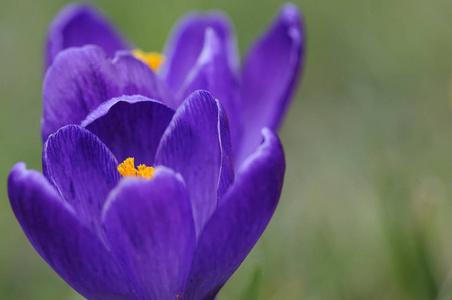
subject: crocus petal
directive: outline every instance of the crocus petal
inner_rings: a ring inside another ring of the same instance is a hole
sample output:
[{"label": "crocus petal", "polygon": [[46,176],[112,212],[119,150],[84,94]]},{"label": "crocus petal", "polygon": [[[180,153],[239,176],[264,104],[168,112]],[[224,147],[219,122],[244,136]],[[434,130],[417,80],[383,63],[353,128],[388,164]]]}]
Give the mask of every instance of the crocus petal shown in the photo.
[{"label": "crocus petal", "polygon": [[235,75],[232,71],[228,62],[227,50],[216,32],[212,28],[208,28],[205,33],[204,47],[196,63],[187,77],[183,87],[181,89],[178,98],[182,100],[187,98],[191,93],[197,90],[208,90],[215,98],[219,100],[225,109],[228,117],[232,139],[232,143],[234,150],[239,140],[240,120],[237,113],[238,85],[238,81]]},{"label": "crocus petal", "polygon": [[85,127],[96,135],[108,148],[115,156],[120,163],[129,157],[134,157],[137,164],[153,165],[156,151],[161,138],[169,123],[174,115],[174,111],[161,103],[136,94],[135,96],[124,96],[112,99],[102,104],[95,110],[89,114],[86,120],[82,122],[82,127]]},{"label": "crocus petal", "polygon": [[100,46],[110,57],[114,57],[116,51],[121,50],[126,50],[131,49],[127,41],[120,35],[103,13],[91,5],[87,4],[71,4],[62,9],[53,21],[48,31],[46,49],[46,69],[51,65],[59,52],[67,48],[74,47],[81,47],[90,44]]},{"label": "crocus petal", "polygon": [[[156,165],[163,165],[169,167],[182,175],[187,184],[191,200],[197,233],[199,232],[214,210],[221,195],[217,193],[219,185],[226,184],[232,171],[232,164],[223,164],[224,156],[231,156],[231,146],[228,134],[222,134],[223,131],[228,131],[227,118],[223,108],[219,102],[213,98],[211,94],[205,91],[196,91],[178,109],[163,136],[156,154]],[[228,169],[221,172],[225,178],[220,177],[221,168]]]},{"label": "crocus petal", "polygon": [[121,53],[113,60],[107,57],[104,51],[96,46],[86,46],[82,48],[71,48],[60,53],[46,75],[43,91],[43,114],[41,123],[44,142],[50,134],[67,124],[80,124],[88,114],[102,103],[112,98],[127,95],[139,94],[160,101],[165,101],[171,93],[164,82],[154,74],[152,70],[142,62],[128,54]]},{"label": "crocus petal", "polygon": [[8,181],[8,191],[12,208],[25,233],[34,247],[48,264],[71,286],[82,295],[88,299],[136,299],[132,292],[127,279],[123,274],[119,266],[109,254],[99,239],[83,224],[79,220],[75,213],[69,205],[63,201],[53,186],[39,172],[26,170],[24,163],[18,163],[11,171]]},{"label": "crocus petal", "polygon": [[206,225],[199,239],[188,281],[184,300],[209,300],[213,298],[226,281],[240,265],[260,237],[268,223],[276,207],[282,188],[285,166],[283,150],[279,140],[275,134],[268,129],[263,129],[265,140],[258,150],[245,161],[236,176],[236,180],[224,197],[223,201],[219,206]]},{"label": "crocus petal", "polygon": [[173,93],[168,86],[166,82],[156,75],[149,67],[149,66],[136,59],[130,52],[124,51],[118,53],[113,61],[118,77],[118,81],[121,83],[122,95],[142,95],[163,102],[174,109],[176,109],[180,103],[177,102]]},{"label": "crocus petal", "polygon": [[251,47],[244,64],[241,105],[240,111],[245,125],[240,148],[240,155],[235,159],[239,164],[254,150],[261,141],[260,132],[262,127],[268,127],[273,130],[277,129],[281,122],[290,101],[298,76],[303,57],[304,39],[299,12],[296,6],[292,4],[286,4],[282,9],[274,22],[263,36]]},{"label": "crocus petal", "polygon": [[122,264],[136,290],[139,299],[176,299],[181,298],[190,266],[195,246],[195,230],[188,193],[181,177],[168,168],[160,167],[155,170],[153,178],[149,180],[136,178],[124,178],[112,193],[105,207],[104,216],[104,223],[108,241],[113,254]]},{"label": "crocus petal", "polygon": [[218,187],[217,192],[217,196],[218,202],[222,200],[224,195],[234,180],[235,173],[234,172],[234,161],[230,134],[228,120],[227,116],[220,103],[219,107],[218,122],[218,130],[221,153],[221,164],[220,169]]},{"label": "crocus petal", "polygon": [[118,164],[114,156],[98,138],[89,131],[79,126],[71,125],[67,125],[49,137],[44,147],[43,154],[43,170],[44,174],[60,193],[62,197],[75,211],[82,222],[88,226],[101,237],[102,236],[101,219],[102,209],[109,193],[116,185],[120,179],[120,175],[117,169]]},{"label": "crocus petal", "polygon": [[238,54],[235,34],[231,23],[226,15],[220,12],[214,12],[206,13],[196,12],[184,16],[174,27],[165,47],[164,53],[166,58],[160,73],[166,80],[173,91],[177,92],[184,82],[186,77],[196,62],[203,48],[206,29],[210,27],[216,32],[221,42],[227,50],[228,61],[232,69],[237,71],[238,67]]}]

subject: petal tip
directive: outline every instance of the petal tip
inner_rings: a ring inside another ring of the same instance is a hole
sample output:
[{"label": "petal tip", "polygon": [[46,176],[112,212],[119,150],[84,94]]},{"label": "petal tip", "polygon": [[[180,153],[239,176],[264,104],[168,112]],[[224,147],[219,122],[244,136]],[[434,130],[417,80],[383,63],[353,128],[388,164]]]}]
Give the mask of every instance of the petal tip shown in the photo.
[{"label": "petal tip", "polygon": [[270,144],[277,145],[282,151],[282,145],[280,140],[276,133],[274,131],[267,127],[263,127],[261,130],[261,133],[263,137],[263,141],[260,146],[262,148],[264,148],[270,145]]},{"label": "petal tip", "polygon": [[67,64],[69,62],[75,60],[70,56],[75,56],[83,54],[87,55],[91,54],[95,55],[109,59],[107,54],[105,52],[100,46],[92,44],[88,44],[90,45],[86,45],[79,47],[71,47],[64,49],[60,51],[54,56],[52,64],[48,67],[45,75],[44,82],[44,89],[49,76],[53,72],[50,70],[58,69],[58,66]]},{"label": "petal tip", "polygon": [[281,166],[284,174],[285,167],[285,163],[284,150],[281,142],[279,138],[275,132],[267,127],[264,127],[260,130],[263,137],[263,140],[256,150],[252,153],[245,159],[240,167],[239,171],[245,170],[248,166],[252,164],[254,160],[255,160],[263,155],[269,155],[275,159],[275,161],[279,161],[275,164]]},{"label": "petal tip", "polygon": [[302,37],[302,26],[303,28],[302,19],[302,15],[299,9],[295,4],[291,3],[285,3],[281,8],[277,20],[281,25],[287,28],[287,34],[293,39],[291,40],[301,41]]},{"label": "petal tip", "polygon": [[54,18],[49,31],[53,30],[59,26],[63,26],[69,23],[75,19],[75,18],[79,17],[84,14],[95,15],[100,13],[99,9],[98,9],[92,4],[84,2],[80,2],[76,3],[72,3],[68,4],[61,9]]},{"label": "petal tip", "polygon": [[10,175],[11,176],[13,172],[15,173],[25,171],[26,169],[26,163],[24,162],[19,162],[17,163],[13,166],[11,170]]},{"label": "petal tip", "polygon": [[209,91],[205,90],[196,90],[189,95],[186,100],[188,101],[192,99],[202,99],[206,101],[215,101],[215,99]]},{"label": "petal tip", "polygon": [[298,25],[300,24],[301,14],[299,9],[295,4],[291,3],[285,3],[282,7],[280,11],[280,16],[278,17],[288,25]]},{"label": "petal tip", "polygon": [[46,45],[46,63],[45,68],[48,69],[54,62],[55,58],[59,52],[65,49],[73,47],[78,47],[90,44],[96,44],[102,46],[109,56],[113,57],[116,50],[130,49],[130,43],[125,39],[115,27],[105,13],[93,4],[87,3],[74,3],[65,6],[58,12],[47,30]]},{"label": "petal tip", "polygon": [[10,200],[12,199],[11,194],[11,193],[14,188],[13,186],[15,185],[14,182],[16,182],[17,179],[27,171],[26,166],[27,165],[23,162],[17,162],[12,168],[8,176],[7,187],[8,185],[8,192]]}]

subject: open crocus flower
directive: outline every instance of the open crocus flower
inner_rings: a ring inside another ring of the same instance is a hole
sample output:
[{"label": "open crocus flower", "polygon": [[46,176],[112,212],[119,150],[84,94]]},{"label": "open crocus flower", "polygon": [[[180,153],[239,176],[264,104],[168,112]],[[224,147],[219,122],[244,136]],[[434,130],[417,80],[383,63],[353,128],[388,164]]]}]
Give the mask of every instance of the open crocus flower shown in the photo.
[{"label": "open crocus flower", "polygon": [[[48,137],[43,150],[43,175],[33,170],[26,170],[24,162],[17,164],[11,171],[8,182],[8,191],[13,210],[29,240],[44,259],[66,282],[87,299],[183,299],[188,300],[213,299],[219,290],[241,263],[257,241],[268,223],[276,207],[282,187],[285,167],[283,150],[278,138],[269,128],[262,129],[263,142],[244,162],[238,170],[234,170],[227,116],[222,105],[206,91],[196,91],[175,111],[162,103],[140,96],[125,96],[111,99],[92,111],[80,125],[66,125]],[[138,163],[146,163],[135,168],[134,161]]]},{"label": "open crocus flower", "polygon": [[[147,89],[144,95],[163,102],[175,110],[185,98],[195,90],[201,89],[210,91],[215,98],[219,99],[228,114],[235,161],[238,166],[252,153],[262,140],[260,132],[264,126],[276,131],[280,125],[293,93],[303,61],[304,40],[299,11],[292,3],[284,5],[275,20],[250,48],[242,66],[240,66],[234,31],[227,16],[219,12],[203,13],[192,13],[182,18],[175,26],[161,55],[157,53],[145,53],[123,38],[100,11],[88,4],[72,4],[61,11],[50,27],[46,46],[46,67],[48,71],[44,93],[43,136],[44,140],[63,125],[70,124],[80,124],[90,110],[96,109],[99,104],[110,99],[112,95],[107,94],[93,102],[72,102],[65,97],[56,101],[57,108],[53,107],[53,101],[65,91],[63,81],[71,81],[70,77],[84,76],[90,72],[110,72],[105,84],[114,84],[121,86],[112,96],[132,95],[138,90],[128,88],[131,83]],[[72,51],[70,55],[63,50],[86,45],[96,45],[102,49],[102,53],[79,53]],[[152,72],[146,72],[132,60],[136,58]],[[62,55],[66,56],[66,67],[61,66]],[[91,86],[97,82],[79,82],[78,84]],[[113,66],[108,66],[107,58],[113,59]],[[59,122],[52,123],[57,118],[62,118]]]}]

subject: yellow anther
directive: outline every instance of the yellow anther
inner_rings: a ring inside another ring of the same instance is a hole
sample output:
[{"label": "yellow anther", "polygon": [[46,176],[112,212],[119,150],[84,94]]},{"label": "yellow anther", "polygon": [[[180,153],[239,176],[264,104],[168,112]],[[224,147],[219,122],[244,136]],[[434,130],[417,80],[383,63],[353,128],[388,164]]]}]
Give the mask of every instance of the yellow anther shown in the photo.
[{"label": "yellow anther", "polygon": [[152,167],[147,167],[146,165],[142,164],[138,166],[137,176],[140,177],[151,178],[153,175],[154,168]]},{"label": "yellow anther", "polygon": [[135,158],[132,157],[128,158],[122,163],[117,167],[118,172],[124,177],[129,176],[135,176],[150,179],[152,178],[154,169],[153,167],[147,167],[146,165],[142,164],[138,166],[138,170],[136,169],[135,168],[134,159]]},{"label": "yellow anther", "polygon": [[138,59],[146,63],[152,70],[157,71],[161,65],[164,61],[164,57],[162,54],[155,52],[145,52],[139,49],[132,50],[132,54]]},{"label": "yellow anther", "polygon": [[117,169],[119,173],[123,176],[136,176],[137,172],[134,165],[134,158],[130,157],[131,158],[127,158],[124,162],[119,165]]}]

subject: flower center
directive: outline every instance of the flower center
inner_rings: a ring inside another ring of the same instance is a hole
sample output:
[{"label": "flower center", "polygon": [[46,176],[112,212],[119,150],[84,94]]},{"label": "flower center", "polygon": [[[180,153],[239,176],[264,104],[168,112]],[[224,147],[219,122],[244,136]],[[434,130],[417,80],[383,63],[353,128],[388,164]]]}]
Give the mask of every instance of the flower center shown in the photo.
[{"label": "flower center", "polygon": [[131,52],[134,56],[134,57],[142,61],[148,65],[152,70],[157,71],[161,65],[164,61],[164,57],[162,54],[155,52],[145,52],[140,49],[136,49]]},{"label": "flower center", "polygon": [[154,169],[153,167],[147,167],[146,165],[142,164],[138,166],[138,169],[135,168],[134,159],[133,157],[129,157],[122,163],[117,167],[118,172],[123,176],[125,177],[127,176],[131,176],[142,177],[147,179],[151,179],[153,175]]}]

